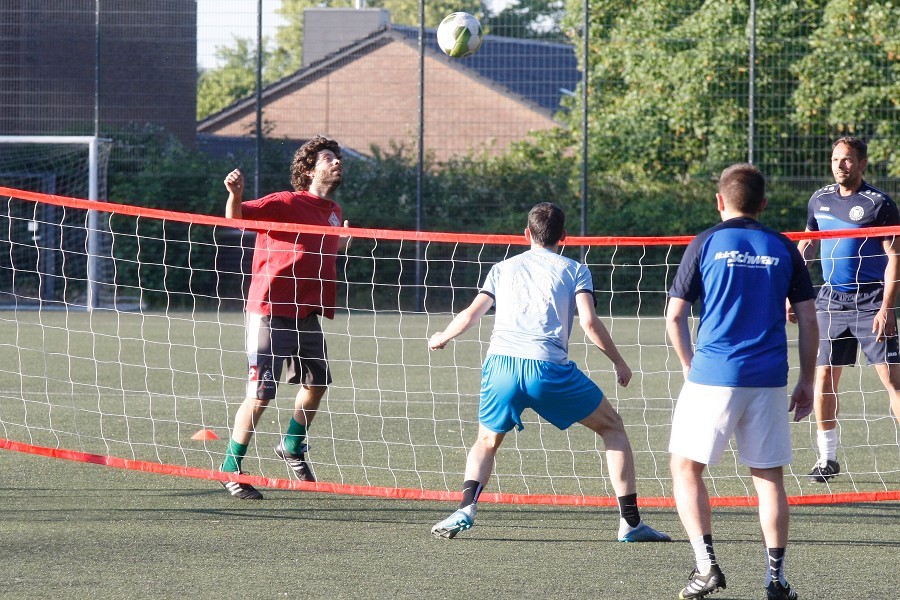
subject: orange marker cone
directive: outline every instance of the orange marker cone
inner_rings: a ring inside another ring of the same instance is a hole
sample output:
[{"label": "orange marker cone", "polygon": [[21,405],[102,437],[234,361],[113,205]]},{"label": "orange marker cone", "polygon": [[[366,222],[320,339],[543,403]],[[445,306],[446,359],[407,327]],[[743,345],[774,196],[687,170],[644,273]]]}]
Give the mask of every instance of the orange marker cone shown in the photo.
[{"label": "orange marker cone", "polygon": [[217,440],[221,438],[212,430],[210,429],[201,429],[194,434],[191,438],[193,440]]}]

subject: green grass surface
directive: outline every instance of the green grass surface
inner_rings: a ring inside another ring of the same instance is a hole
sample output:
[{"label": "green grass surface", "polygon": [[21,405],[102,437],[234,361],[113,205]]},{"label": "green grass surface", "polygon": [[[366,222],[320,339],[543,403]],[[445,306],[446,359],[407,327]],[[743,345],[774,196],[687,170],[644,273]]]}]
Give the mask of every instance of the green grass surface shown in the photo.
[{"label": "green grass surface", "polygon": [[[267,490],[264,502],[236,502],[216,482],[139,473],[6,451],[0,453],[0,598],[641,598],[675,598],[693,564],[692,553],[673,509],[643,509],[646,521],[672,534],[678,543],[628,545],[615,542],[616,509],[482,505],[477,526],[454,540],[434,540],[429,527],[455,507],[446,503],[391,500]],[[224,438],[243,393],[245,362],[240,314],[8,313],[0,313],[0,421],[3,437],[23,442],[180,465],[214,469],[221,460],[225,441],[205,443],[189,439],[198,428],[211,428]],[[439,353],[426,352],[426,338],[449,321],[448,315],[343,315],[326,324],[336,380],[311,431],[311,456],[321,481],[458,490],[466,451],[475,433],[479,369],[490,323]],[[794,507],[787,572],[803,598],[896,598],[896,556],[900,540],[900,503]],[[682,379],[659,319],[617,319],[607,323],[636,375],[628,389],[613,388],[610,367],[600,353],[580,343],[572,344],[572,356],[607,392],[624,417],[635,450],[641,496],[671,496],[666,449],[671,409]],[[841,461],[847,473],[828,486],[809,484],[803,477],[813,459],[814,424],[793,425],[796,471],[787,475],[791,495],[900,489],[897,427],[872,369],[855,369],[845,374]],[[600,442],[581,426],[560,432],[530,416],[525,431],[508,436],[488,491],[611,495]],[[730,587],[713,598],[760,598],[764,571],[758,521],[753,507],[715,510],[715,538]],[[270,452],[290,413],[291,395],[283,390],[264,418],[244,466],[254,474],[286,478],[285,468]],[[712,495],[746,495],[752,490],[747,473],[729,452],[709,479]]]},{"label": "green grass surface", "polygon": [[[621,544],[614,541],[617,516],[615,509],[529,507],[482,505],[476,527],[451,541],[431,538],[429,527],[453,508],[445,503],[381,500],[270,490],[261,502],[233,501],[218,484],[199,480],[150,475],[5,451],[0,453],[2,479],[0,485],[0,597],[21,599],[258,598],[594,598],[641,599],[675,598],[692,566],[693,555],[673,509],[644,509],[645,520],[674,535],[670,544]],[[900,503],[793,507],[787,566],[789,578],[804,600],[842,598],[895,599],[898,580],[895,560],[900,546]],[[728,589],[713,596],[717,600],[762,598],[763,562],[759,528],[753,508],[714,510],[716,550],[728,578]]]},{"label": "green grass surface", "polygon": [[[241,313],[151,313],[8,311],[0,313],[0,436],[16,441],[132,459],[210,469],[222,463],[225,441],[197,442],[190,438],[198,429],[211,429],[224,439],[243,396],[246,374]],[[348,484],[457,491],[467,451],[477,430],[477,408],[481,359],[487,347],[491,318],[440,352],[428,352],[426,338],[449,323],[449,315],[351,313],[325,322],[335,380],[310,431],[311,458],[320,480]],[[627,389],[615,386],[610,364],[598,350],[575,338],[570,356],[596,380],[623,416],[635,453],[640,492],[645,496],[671,496],[667,449],[671,412],[683,379],[675,355],[666,342],[662,319],[614,318],[606,323],[636,375]],[[845,474],[826,487],[808,484],[804,476],[815,459],[815,425],[808,420],[792,426],[796,467],[788,473],[787,482],[790,495],[900,489],[900,432],[873,369],[848,369],[843,379],[840,461]],[[511,493],[611,496],[601,441],[580,425],[562,433],[525,411],[526,430],[506,437],[489,490]],[[251,474],[280,478],[289,474],[271,451],[290,419],[294,388],[285,385],[262,419],[244,465]],[[729,450],[720,465],[711,470],[711,491],[716,496],[747,495],[751,489],[749,476]]]}]

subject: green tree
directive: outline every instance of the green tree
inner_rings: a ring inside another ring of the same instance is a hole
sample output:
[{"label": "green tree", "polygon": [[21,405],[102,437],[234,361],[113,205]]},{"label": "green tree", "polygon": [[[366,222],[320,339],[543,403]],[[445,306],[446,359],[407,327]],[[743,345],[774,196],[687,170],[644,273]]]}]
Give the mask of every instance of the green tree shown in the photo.
[{"label": "green tree", "polygon": [[[614,165],[622,178],[681,177],[699,175],[713,167],[741,158],[746,144],[746,59],[749,45],[744,32],[748,9],[741,3],[694,0],[609,0],[591,3],[589,70],[591,129],[599,133],[592,137],[592,156],[597,165]],[[580,28],[580,14],[570,2],[569,27]],[[580,118],[577,111],[570,112],[573,118]],[[573,99],[576,109],[580,99]]]},{"label": "green tree", "polygon": [[[216,58],[224,63],[221,67],[200,70],[198,77],[197,104],[197,116],[198,120],[223,109],[236,101],[253,93],[256,86],[256,64],[257,60],[256,43],[248,39],[235,37],[235,47],[218,46],[215,53]],[[264,68],[263,74],[264,82],[273,81],[275,76]]]},{"label": "green tree", "polygon": [[[425,27],[436,27],[444,17],[454,12],[468,12],[481,19],[487,14],[486,3],[478,0],[426,0],[425,5]],[[419,0],[373,0],[366,5],[371,8],[384,8],[390,12],[392,22],[404,25],[419,25]]]},{"label": "green tree", "polygon": [[[857,0],[832,0],[825,5],[820,24],[808,40],[809,52],[790,68],[799,83],[792,96],[794,107],[793,120],[801,133],[823,141],[843,134],[861,137],[870,141],[870,164],[874,170],[895,176],[900,174],[900,64],[900,2],[869,2]],[[830,144],[823,144],[818,156],[823,165],[830,150]]]},{"label": "green tree", "polygon": [[305,9],[318,7],[335,8],[349,8],[354,6],[353,0],[282,0],[281,7],[276,11],[287,24],[277,28],[275,36],[275,47],[265,58],[276,79],[292,74],[301,68],[302,62],[302,48],[304,20],[303,14]]},{"label": "green tree", "polygon": [[561,25],[565,14],[566,4],[564,0],[516,0],[501,9],[498,13],[487,15],[482,21],[483,26],[492,33],[503,36],[552,40],[557,40],[564,37]]},{"label": "green tree", "polygon": [[[622,180],[706,177],[731,162],[747,159],[750,111],[749,92],[750,19],[749,3],[720,0],[596,0],[590,4],[589,51],[591,172],[601,173],[612,165]],[[850,131],[871,139],[874,157],[898,172],[898,74],[900,7],[893,1],[830,0],[757,1],[754,94],[754,160],[771,177],[809,177],[822,173],[822,151],[829,148],[828,140]],[[581,37],[582,0],[569,0],[564,27],[577,40]],[[570,125],[575,130],[581,115],[579,95],[571,100]]]},{"label": "green tree", "polygon": [[[127,290],[140,288],[142,301],[153,307],[185,308],[216,300],[214,291],[223,281],[216,269],[219,230],[208,227],[196,227],[185,223],[113,215],[108,223],[113,234],[112,252],[116,260],[116,283]],[[147,127],[114,132],[115,146],[109,162],[109,199],[113,202],[191,213],[221,215],[225,196],[221,182],[222,176],[232,168],[229,164],[209,157],[197,150],[184,147],[178,140],[161,129]]]}]

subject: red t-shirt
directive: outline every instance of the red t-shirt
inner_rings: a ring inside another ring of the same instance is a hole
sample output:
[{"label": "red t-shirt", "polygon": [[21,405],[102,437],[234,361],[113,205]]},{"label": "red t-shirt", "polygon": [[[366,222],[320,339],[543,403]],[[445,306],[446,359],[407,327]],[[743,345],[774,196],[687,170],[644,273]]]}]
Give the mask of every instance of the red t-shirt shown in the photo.
[{"label": "red t-shirt", "polygon": [[[297,318],[304,318],[313,312],[330,319],[334,317],[336,292],[336,263],[339,235],[329,235],[274,231],[258,231],[253,258],[251,282],[246,306],[248,311],[259,314]],[[318,197],[306,191],[299,192],[285,191],[242,203],[242,215],[244,219],[308,225],[342,227],[342,208],[336,202]]]}]

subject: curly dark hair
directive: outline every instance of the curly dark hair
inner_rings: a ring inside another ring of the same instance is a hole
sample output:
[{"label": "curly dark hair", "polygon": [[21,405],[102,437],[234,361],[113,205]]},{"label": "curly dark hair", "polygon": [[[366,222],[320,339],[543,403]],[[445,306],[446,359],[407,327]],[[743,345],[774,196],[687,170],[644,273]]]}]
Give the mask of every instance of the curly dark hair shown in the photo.
[{"label": "curly dark hair", "polygon": [[291,167],[291,183],[296,191],[307,191],[312,181],[312,173],[315,169],[317,154],[323,150],[331,150],[338,159],[342,158],[340,147],[338,143],[321,135],[317,136],[308,141],[295,152]]}]

